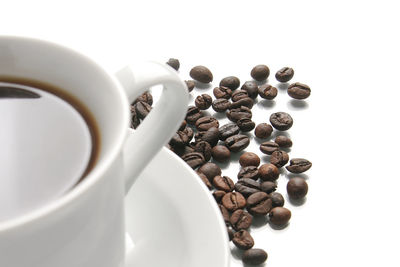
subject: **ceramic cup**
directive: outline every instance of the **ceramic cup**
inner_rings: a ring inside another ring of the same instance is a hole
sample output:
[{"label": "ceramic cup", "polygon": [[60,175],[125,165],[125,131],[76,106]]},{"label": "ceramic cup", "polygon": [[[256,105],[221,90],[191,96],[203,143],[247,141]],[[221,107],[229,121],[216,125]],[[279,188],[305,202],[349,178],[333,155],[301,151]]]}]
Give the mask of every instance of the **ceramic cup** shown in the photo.
[{"label": "ceramic cup", "polygon": [[[125,257],[124,198],[140,172],[175,132],[185,115],[188,97],[187,89],[174,70],[164,64],[149,62],[123,68],[114,75],[107,72],[87,57],[62,46],[45,41],[27,38],[6,36],[0,38],[0,75],[21,77],[45,82],[66,90],[81,101],[93,115],[99,128],[101,143],[101,150],[95,166],[85,179],[68,193],[44,206],[11,220],[0,222],[0,266],[15,267],[124,267]],[[129,104],[150,87],[161,83],[164,89],[159,101],[136,131],[129,129],[130,121]]]}]

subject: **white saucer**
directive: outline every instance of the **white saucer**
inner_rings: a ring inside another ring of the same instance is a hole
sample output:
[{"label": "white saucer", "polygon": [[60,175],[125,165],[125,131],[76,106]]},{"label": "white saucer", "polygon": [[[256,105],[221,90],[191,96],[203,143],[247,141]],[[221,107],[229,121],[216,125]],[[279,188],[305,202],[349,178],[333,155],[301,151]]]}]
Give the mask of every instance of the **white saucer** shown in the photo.
[{"label": "white saucer", "polygon": [[163,148],[142,173],[127,196],[125,201],[126,221],[126,228],[134,243],[134,248],[127,258],[126,267],[138,266],[143,267],[229,267],[230,253],[226,228],[215,201],[209,191],[193,170],[167,149]]}]

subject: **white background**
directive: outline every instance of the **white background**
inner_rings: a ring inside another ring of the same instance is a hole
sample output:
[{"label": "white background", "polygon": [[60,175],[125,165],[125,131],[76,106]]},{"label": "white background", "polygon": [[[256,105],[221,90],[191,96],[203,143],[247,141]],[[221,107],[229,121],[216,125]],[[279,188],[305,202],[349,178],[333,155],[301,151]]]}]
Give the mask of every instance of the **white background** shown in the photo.
[{"label": "white background", "polygon": [[[289,155],[293,157],[304,157],[313,161],[313,168],[307,174],[310,190],[306,202],[300,206],[286,205],[293,211],[290,225],[282,230],[274,230],[267,224],[253,230],[256,246],[266,249],[269,254],[267,266],[400,266],[398,254],[399,226],[398,212],[400,180],[397,155],[399,148],[399,86],[397,82],[400,56],[398,34],[400,21],[396,1],[255,1],[55,1],[1,1],[0,34],[24,35],[38,37],[58,42],[78,50],[100,62],[105,68],[114,71],[128,62],[152,59],[165,61],[170,57],[180,58],[182,65],[180,75],[187,80],[190,68],[200,64],[208,66],[214,73],[214,86],[225,76],[236,75],[243,82],[250,79],[249,71],[255,64],[268,64],[273,75],[282,66],[292,66],[295,70],[294,80],[308,84],[312,90],[311,96],[301,108],[292,105],[284,90],[280,90],[274,105],[258,103],[254,120],[259,123],[267,120],[273,111],[289,111],[296,121],[289,133],[295,143]],[[238,163],[234,163],[224,169],[224,174],[235,177]],[[278,191],[284,194],[287,177],[280,178]],[[241,266],[240,261],[233,257],[231,266]],[[259,152],[255,141],[248,151]],[[195,89],[193,96],[208,90]],[[276,85],[272,74],[268,82]]]}]

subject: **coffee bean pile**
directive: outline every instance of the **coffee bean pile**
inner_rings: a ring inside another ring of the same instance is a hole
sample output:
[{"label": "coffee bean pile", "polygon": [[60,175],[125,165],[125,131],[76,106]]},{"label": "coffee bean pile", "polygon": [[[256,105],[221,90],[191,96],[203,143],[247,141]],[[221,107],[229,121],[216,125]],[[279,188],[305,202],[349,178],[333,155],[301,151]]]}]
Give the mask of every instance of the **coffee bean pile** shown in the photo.
[{"label": "coffee bean pile", "polygon": [[[264,82],[270,76],[270,69],[265,65],[257,65],[249,73],[254,80],[244,82],[242,86],[238,77],[232,76],[226,77],[221,80],[218,87],[213,88],[213,97],[204,93],[195,97],[195,106],[188,106],[186,117],[175,134],[171,139],[167,147],[179,156],[194,170],[212,193],[218,205],[226,225],[230,241],[238,248],[245,251],[242,256],[243,263],[254,265],[263,264],[267,259],[268,255],[263,249],[254,248],[254,240],[249,231],[254,217],[267,216],[271,224],[282,227],[288,224],[291,217],[291,211],[284,207],[285,201],[284,197],[276,191],[281,168],[285,167],[288,172],[296,174],[302,173],[311,168],[312,162],[302,158],[289,158],[287,151],[293,144],[292,140],[283,134],[278,134],[275,140],[270,140],[274,131],[288,131],[293,125],[293,118],[287,112],[277,112],[270,114],[269,121],[256,124],[252,119],[252,108],[258,96],[263,99],[272,100],[278,95],[278,89]],[[146,92],[131,104],[132,126],[135,129],[150,111],[153,101],[151,94]],[[185,81],[189,92],[193,91],[197,83],[211,83],[214,78],[212,73],[206,66],[196,66],[191,69],[189,74],[192,79]],[[304,198],[308,191],[308,186],[304,178],[298,177],[292,177],[287,184],[287,193],[290,198],[296,200]],[[233,153],[241,153],[239,163],[242,168],[238,171],[236,184],[230,177],[223,175],[221,169],[217,163],[225,163],[230,160]],[[261,153],[269,155],[269,163],[262,164],[259,156],[252,152],[242,152],[251,143],[247,132],[251,132],[262,141],[259,148]],[[304,84],[296,82],[288,86],[287,92],[290,97],[300,100],[305,99],[310,96],[310,87]],[[276,72],[275,77],[279,82],[288,82],[294,77],[294,69],[285,67]],[[206,115],[202,112],[210,108],[219,113],[223,113],[232,122],[221,125],[216,117]],[[180,65],[179,60],[170,58],[166,63],[177,71]]]}]

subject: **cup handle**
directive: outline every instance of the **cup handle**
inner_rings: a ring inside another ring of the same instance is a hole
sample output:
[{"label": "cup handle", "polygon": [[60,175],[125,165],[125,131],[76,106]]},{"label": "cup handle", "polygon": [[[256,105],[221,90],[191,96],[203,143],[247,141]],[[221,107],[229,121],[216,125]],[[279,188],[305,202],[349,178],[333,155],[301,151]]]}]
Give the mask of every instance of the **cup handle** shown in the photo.
[{"label": "cup handle", "polygon": [[168,142],[183,120],[186,113],[188,100],[188,91],[186,85],[180,78],[175,70],[165,64],[154,62],[146,62],[136,66],[130,65],[123,68],[116,73],[117,78],[125,90],[130,104],[150,87],[159,84],[163,85],[163,90],[159,100],[151,111],[141,123],[137,130],[128,129],[129,133],[123,153],[124,159],[125,193],[129,192],[131,187],[140,173],[161,148]]}]

